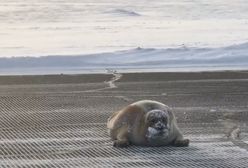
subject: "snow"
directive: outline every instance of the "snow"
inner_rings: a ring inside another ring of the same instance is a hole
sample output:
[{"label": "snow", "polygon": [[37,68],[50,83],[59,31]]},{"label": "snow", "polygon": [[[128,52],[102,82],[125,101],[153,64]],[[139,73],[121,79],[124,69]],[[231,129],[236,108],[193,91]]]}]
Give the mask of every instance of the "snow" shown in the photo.
[{"label": "snow", "polygon": [[193,71],[216,70],[234,70],[247,69],[248,65],[248,43],[243,44],[216,48],[189,48],[185,47],[161,49],[147,49],[139,48],[114,52],[94,54],[82,55],[53,56],[33,57],[22,57],[0,58],[0,74],[15,74],[22,73],[27,74],[72,73],[106,73],[112,70],[116,70],[118,72],[128,72],[151,71]]},{"label": "snow", "polygon": [[161,134],[159,133],[162,133],[154,128],[150,127],[149,126],[146,134],[146,138],[148,138],[149,142],[151,139],[151,141],[157,138],[167,139],[166,138],[168,137],[169,133],[170,132],[166,129],[162,131],[164,132]]},{"label": "snow", "polygon": [[138,47],[147,48],[161,48],[178,47],[184,45],[188,47],[221,47],[241,43],[248,41],[248,36],[247,32],[248,28],[248,4],[246,0],[238,0],[234,1],[228,0],[223,1],[219,0],[198,1],[190,0],[179,0],[175,1],[169,0],[142,0],[138,1],[128,0],[72,0],[68,1],[64,0],[45,0],[41,1],[33,0],[2,0],[0,4],[0,57],[25,56],[66,55],[85,54],[94,53],[111,52],[121,50],[127,50]]},{"label": "snow", "polygon": [[248,15],[248,4],[245,0],[227,1],[215,0],[202,1],[186,0],[179,0],[175,1],[169,0],[142,0],[138,1],[128,0],[73,0],[69,1],[63,0],[45,0],[41,1],[33,0],[4,0],[0,5],[0,74],[28,74],[33,73],[37,74],[50,73],[99,73],[108,68],[124,71],[183,71],[247,69]]},{"label": "snow", "polygon": [[148,139],[149,137],[149,139],[155,136],[160,132],[158,131],[154,128],[152,127],[148,127],[148,130],[146,135]]}]

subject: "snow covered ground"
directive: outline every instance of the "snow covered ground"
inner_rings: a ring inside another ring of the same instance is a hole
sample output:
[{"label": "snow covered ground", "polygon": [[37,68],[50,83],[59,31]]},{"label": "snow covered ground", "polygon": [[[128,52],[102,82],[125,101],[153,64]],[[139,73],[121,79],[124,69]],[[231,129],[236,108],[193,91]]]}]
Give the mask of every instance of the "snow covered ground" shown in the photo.
[{"label": "snow covered ground", "polygon": [[[161,68],[165,71],[187,70],[246,69],[247,65],[248,35],[248,4],[246,0],[202,0],[198,1],[192,0],[179,0],[175,1],[169,0],[124,0],[45,0],[41,1],[35,0],[0,0],[0,74],[12,74],[30,72],[31,67],[36,68],[37,73],[69,73],[68,68],[72,73],[91,69],[97,71],[108,68],[115,68],[122,69],[131,68],[136,71],[157,70]],[[50,72],[46,71],[49,66]],[[30,57],[38,57],[37,59]]]},{"label": "snow covered ground", "polygon": [[119,72],[133,72],[156,71],[196,71],[219,70],[246,70],[248,66],[248,43],[243,44],[216,48],[190,48],[186,47],[161,49],[147,49],[139,48],[114,52],[96,54],[80,55],[56,56],[34,57],[22,57],[0,58],[0,74],[48,74],[69,73],[73,74],[78,73],[105,73],[109,71],[117,70]]}]

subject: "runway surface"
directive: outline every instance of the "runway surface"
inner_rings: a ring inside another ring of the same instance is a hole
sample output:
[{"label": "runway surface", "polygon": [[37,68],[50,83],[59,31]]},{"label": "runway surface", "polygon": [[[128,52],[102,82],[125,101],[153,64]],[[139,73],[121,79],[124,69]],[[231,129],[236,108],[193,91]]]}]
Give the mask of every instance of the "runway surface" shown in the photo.
[{"label": "runway surface", "polygon": [[[208,168],[217,167],[230,168],[237,167],[244,168],[248,167],[248,71],[240,72],[213,72],[191,73],[144,73],[122,74],[115,73],[111,74],[71,75],[25,76],[0,76],[0,167],[26,167],[53,168],[70,167],[74,168],[81,167],[181,167],[197,167]],[[107,133],[106,124],[107,119],[112,113],[133,102],[142,99],[150,99],[160,101],[170,106],[174,111],[180,127],[186,138],[191,140],[190,146],[181,148],[173,147],[138,147],[132,146],[128,148],[120,149],[112,147],[112,143]]]}]

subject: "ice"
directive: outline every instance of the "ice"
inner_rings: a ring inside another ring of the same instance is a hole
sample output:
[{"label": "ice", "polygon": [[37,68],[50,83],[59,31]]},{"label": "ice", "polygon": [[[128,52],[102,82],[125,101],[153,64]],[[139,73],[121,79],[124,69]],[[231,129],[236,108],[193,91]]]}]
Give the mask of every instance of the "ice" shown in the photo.
[{"label": "ice", "polygon": [[67,55],[100,53],[127,50],[138,47],[147,48],[176,48],[181,46],[205,48],[206,47],[220,47],[243,43],[248,40],[248,9],[248,4],[245,0],[227,1],[213,0],[206,1],[182,0],[173,1],[171,0],[142,0],[138,1],[128,0],[59,0],[45,0],[41,1],[33,0],[1,0],[0,7],[0,57],[25,56]]},{"label": "ice", "polygon": [[73,0],[69,1],[63,0],[45,0],[41,1],[33,0],[3,0],[0,4],[0,74],[19,74],[68,73],[97,73],[102,72],[106,69],[117,69],[122,72],[127,71],[131,72],[146,71],[178,71],[247,69],[248,13],[248,3],[244,0],[233,1],[229,0],[225,1],[216,0],[204,1],[182,0],[173,1],[169,0],[144,0],[138,1],[124,0]]},{"label": "ice", "polygon": [[248,43],[216,48],[191,48],[185,47],[161,49],[148,49],[138,48],[129,50],[125,50],[113,52],[95,54],[81,55],[54,56],[34,57],[22,57],[0,58],[0,74],[44,74],[51,73],[49,74],[68,73],[109,73],[110,69],[116,72],[162,71],[193,71],[216,70],[238,70],[247,69],[248,65]]}]

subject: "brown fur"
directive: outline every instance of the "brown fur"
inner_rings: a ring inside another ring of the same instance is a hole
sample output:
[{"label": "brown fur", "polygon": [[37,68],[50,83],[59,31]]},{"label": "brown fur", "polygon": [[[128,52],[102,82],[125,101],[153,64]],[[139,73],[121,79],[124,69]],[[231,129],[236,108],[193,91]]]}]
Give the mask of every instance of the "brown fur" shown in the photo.
[{"label": "brown fur", "polygon": [[[159,102],[148,100],[142,100],[144,101],[139,101],[132,104],[113,114],[108,120],[107,127],[108,127],[111,139],[114,141],[114,146],[119,147],[125,147],[131,144],[135,145],[144,146],[163,146],[167,145],[182,146],[188,146],[189,142],[189,139],[184,139],[177,125],[174,114],[169,107]],[[148,127],[145,121],[145,117],[148,111],[155,110],[153,109],[166,110],[169,115],[169,119],[168,124],[169,122],[170,128],[169,138],[163,142],[151,143],[147,141],[146,134]]]}]

